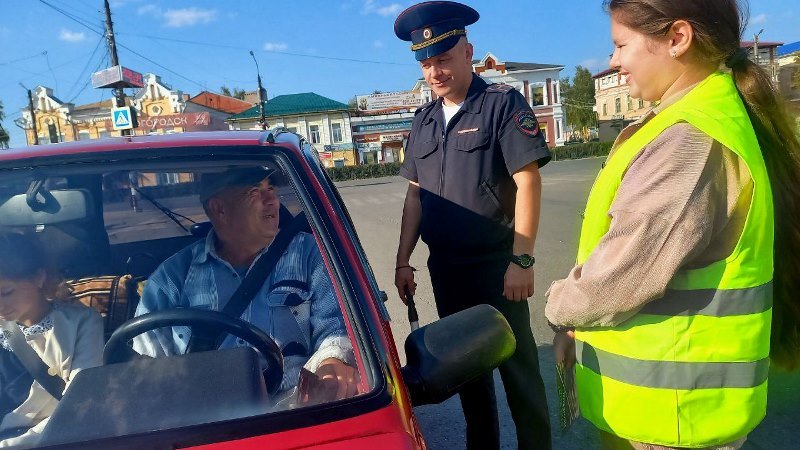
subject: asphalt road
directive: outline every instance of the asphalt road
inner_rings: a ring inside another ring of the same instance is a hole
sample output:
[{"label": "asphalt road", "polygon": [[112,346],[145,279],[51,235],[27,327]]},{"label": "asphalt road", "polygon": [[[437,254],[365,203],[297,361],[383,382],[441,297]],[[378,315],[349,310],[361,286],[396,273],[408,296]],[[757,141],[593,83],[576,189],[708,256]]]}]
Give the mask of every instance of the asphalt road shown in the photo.
[{"label": "asphalt road", "polygon": [[[556,424],[555,381],[551,343],[553,335],[544,318],[544,294],[551,282],[564,276],[573,265],[577,247],[581,212],[593,180],[602,162],[601,158],[574,161],[552,162],[543,169],[543,191],[542,214],[536,248],[535,296],[530,299],[531,323],[538,346],[542,373],[547,389],[552,424]],[[388,307],[393,319],[392,328],[403,362],[402,345],[409,331],[405,310],[393,285],[395,255],[399,234],[401,212],[407,184],[401,177],[386,178],[338,183],[339,190],[350,212],[379,284],[389,295]],[[800,375],[773,374],[770,380],[768,416],[752,434],[743,448],[749,450],[795,448],[800,437]],[[464,423],[457,397],[440,404],[415,408],[429,449],[459,450],[464,447]],[[421,241],[412,257],[411,264],[416,268],[417,294],[415,298],[422,324],[436,320],[436,315],[426,261],[429,252]],[[554,429],[554,449],[574,450],[598,448],[592,425],[580,418],[564,436]],[[514,426],[508,410],[499,376],[495,370],[495,380],[501,417],[502,449],[514,449],[516,445]]]}]

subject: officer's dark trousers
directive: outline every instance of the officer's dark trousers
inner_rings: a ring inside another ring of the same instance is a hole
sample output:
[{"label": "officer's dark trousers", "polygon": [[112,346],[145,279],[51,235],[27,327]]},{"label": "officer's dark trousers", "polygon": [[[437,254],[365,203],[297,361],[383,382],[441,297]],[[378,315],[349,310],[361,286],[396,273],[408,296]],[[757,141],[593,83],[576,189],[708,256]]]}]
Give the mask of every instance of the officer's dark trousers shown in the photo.
[{"label": "officer's dark trousers", "polygon": [[[482,303],[488,304],[498,309],[508,321],[516,337],[516,350],[514,355],[499,368],[512,416],[515,423],[519,449],[551,449],[550,425],[543,381],[539,372],[538,353],[530,325],[528,302],[511,302],[503,297],[503,278],[508,266],[507,261],[462,265],[451,259],[431,253],[428,264],[439,316],[443,317]],[[480,380],[469,385],[459,392],[467,426],[467,450],[486,450],[499,449],[499,428],[497,406],[492,375],[488,374]]]}]

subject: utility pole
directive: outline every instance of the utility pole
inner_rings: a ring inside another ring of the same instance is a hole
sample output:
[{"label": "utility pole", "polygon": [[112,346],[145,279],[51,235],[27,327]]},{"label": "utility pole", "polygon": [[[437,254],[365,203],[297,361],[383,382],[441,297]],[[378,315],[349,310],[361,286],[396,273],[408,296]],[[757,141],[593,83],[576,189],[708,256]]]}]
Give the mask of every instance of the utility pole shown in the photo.
[{"label": "utility pole", "polygon": [[[104,5],[106,21],[106,35],[108,43],[108,46],[111,58],[111,66],[118,66],[119,62],[118,57],[113,29],[113,23],[111,19],[110,5],[108,0],[104,0]],[[114,88],[114,95],[116,99],[116,107],[125,107],[125,94],[123,88],[118,86]],[[124,136],[128,136],[132,135],[132,129],[121,130],[121,134]]]},{"label": "utility pole", "polygon": [[252,50],[249,51],[256,65],[257,69],[257,82],[258,86],[259,108],[259,122],[262,130],[267,130],[267,124],[265,116],[265,112],[264,103],[265,92],[262,86],[262,81],[260,75],[260,70],[256,59]]},{"label": "utility pole", "polygon": [[19,83],[21,87],[26,90],[29,102],[29,108],[31,116],[34,139],[33,140],[33,145],[38,145],[38,131],[34,108],[32,92],[21,83]]}]

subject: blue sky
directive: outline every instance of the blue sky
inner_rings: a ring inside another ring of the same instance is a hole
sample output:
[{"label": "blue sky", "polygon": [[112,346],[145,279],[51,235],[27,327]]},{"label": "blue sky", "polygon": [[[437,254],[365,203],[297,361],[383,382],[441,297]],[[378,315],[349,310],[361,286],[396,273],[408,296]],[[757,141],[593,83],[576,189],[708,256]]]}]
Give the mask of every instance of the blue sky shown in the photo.
[{"label": "blue sky", "polygon": [[[406,43],[395,38],[392,25],[398,13],[414,2],[386,0],[221,0],[112,0],[112,10],[118,42],[150,60],[144,59],[125,48],[118,49],[121,64],[143,73],[154,72],[174,88],[194,95],[204,89],[215,91],[222,85],[255,90],[255,66],[247,50],[255,50],[269,96],[312,91],[344,103],[355,94],[410,89],[421,73]],[[2,125],[12,134],[12,147],[25,146],[24,134],[13,122],[26,103],[25,91],[19,86],[20,81],[30,89],[40,84],[53,88],[60,100],[83,104],[109,98],[110,92],[85,86],[93,69],[107,66],[105,46],[97,34],[37,0],[0,0],[0,97],[7,116]],[[490,52],[508,61],[560,64],[566,67],[563,75],[571,75],[576,65],[585,65],[595,72],[605,68],[611,47],[608,35],[608,20],[598,0],[566,0],[547,2],[527,0],[465,0],[481,13],[481,20],[468,29],[478,58]],[[747,35],[764,28],[761,40],[800,42],[800,5],[796,0],[750,0],[751,22]],[[44,0],[91,25],[100,32],[102,0]]]}]

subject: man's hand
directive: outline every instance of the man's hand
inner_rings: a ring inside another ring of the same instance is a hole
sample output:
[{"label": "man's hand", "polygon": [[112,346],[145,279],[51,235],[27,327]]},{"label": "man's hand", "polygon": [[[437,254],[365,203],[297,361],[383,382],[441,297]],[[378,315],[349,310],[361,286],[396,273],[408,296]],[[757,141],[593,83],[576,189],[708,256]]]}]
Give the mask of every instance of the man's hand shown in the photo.
[{"label": "man's hand", "polygon": [[553,339],[553,343],[555,362],[558,363],[564,363],[566,369],[570,370],[574,366],[576,361],[575,346],[575,336],[574,331],[570,331],[560,332],[556,333]]},{"label": "man's hand", "polygon": [[503,294],[508,300],[517,302],[526,300],[534,294],[534,271],[532,267],[527,269],[521,267],[513,263],[510,263],[504,277],[504,289]]},{"label": "man's hand", "polygon": [[395,274],[395,286],[397,287],[399,296],[404,304],[408,304],[406,296],[406,287],[411,295],[415,295],[415,292],[417,284],[414,280],[413,268],[409,266],[396,269]]},{"label": "man's hand", "polygon": [[316,380],[309,382],[303,382],[306,380],[301,380],[299,387],[298,398],[301,404],[318,404],[353,397],[358,393],[358,386],[359,378],[358,373],[355,369],[336,358],[328,358],[321,363],[314,374]]}]

